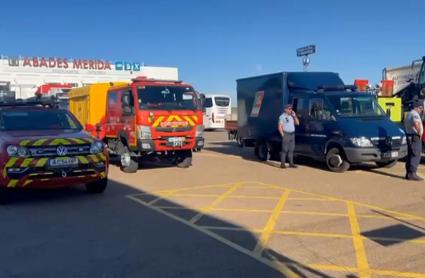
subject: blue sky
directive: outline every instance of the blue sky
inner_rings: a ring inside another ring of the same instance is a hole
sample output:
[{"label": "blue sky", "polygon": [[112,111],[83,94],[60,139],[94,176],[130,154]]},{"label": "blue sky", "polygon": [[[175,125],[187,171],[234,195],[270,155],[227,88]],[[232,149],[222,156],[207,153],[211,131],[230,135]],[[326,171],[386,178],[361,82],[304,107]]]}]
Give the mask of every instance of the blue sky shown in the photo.
[{"label": "blue sky", "polygon": [[302,62],[296,55],[296,48],[311,44],[317,44],[317,53],[311,57],[311,71],[338,71],[346,83],[352,83],[355,78],[366,78],[376,83],[380,79],[382,69],[387,66],[404,65],[425,55],[425,0],[371,0],[367,1],[315,0],[294,1],[276,0],[251,1],[231,0],[204,1],[200,0],[110,1],[85,1],[81,0],[55,1],[23,1],[15,0],[2,2],[2,15],[0,19],[1,44],[0,53],[8,55],[51,56],[74,58],[97,58],[143,62],[147,65],[178,67],[181,79],[193,84],[199,91],[207,93],[225,93],[234,96],[237,78],[285,70],[302,70]]}]

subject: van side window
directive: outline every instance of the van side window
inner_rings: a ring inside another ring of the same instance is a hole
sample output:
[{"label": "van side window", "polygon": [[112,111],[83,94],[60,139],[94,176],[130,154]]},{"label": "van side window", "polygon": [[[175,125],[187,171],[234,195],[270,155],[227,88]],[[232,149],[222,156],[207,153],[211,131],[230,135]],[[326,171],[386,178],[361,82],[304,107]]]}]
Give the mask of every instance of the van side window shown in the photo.
[{"label": "van side window", "polygon": [[332,116],[330,111],[324,102],[323,99],[319,98],[314,98],[310,100],[310,113],[309,115],[312,120],[327,121],[331,120],[331,116]]},{"label": "van side window", "polygon": [[299,98],[294,98],[293,103],[293,107],[294,111],[295,111],[300,119],[305,119],[308,115],[309,114],[308,107],[308,103],[307,99]]}]

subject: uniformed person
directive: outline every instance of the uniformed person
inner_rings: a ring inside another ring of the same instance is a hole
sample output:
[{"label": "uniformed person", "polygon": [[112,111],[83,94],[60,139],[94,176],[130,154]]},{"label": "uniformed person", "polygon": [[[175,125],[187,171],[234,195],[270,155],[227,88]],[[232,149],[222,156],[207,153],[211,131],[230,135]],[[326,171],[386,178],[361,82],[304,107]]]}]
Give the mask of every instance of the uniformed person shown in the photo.
[{"label": "uniformed person", "polygon": [[292,105],[288,104],[284,106],[284,110],[283,114],[279,116],[278,129],[282,139],[281,164],[280,168],[286,168],[286,157],[289,161],[289,168],[298,168],[294,163],[293,159],[293,155],[295,147],[295,125],[299,125],[299,120],[296,114],[292,109]]},{"label": "uniformed person", "polygon": [[405,178],[408,180],[420,181],[424,179],[418,176],[416,172],[421,160],[422,146],[423,125],[421,116],[424,110],[424,106],[423,101],[416,100],[413,105],[413,108],[408,114],[405,120],[405,129],[407,137],[408,151],[408,156],[406,162],[406,174]]}]

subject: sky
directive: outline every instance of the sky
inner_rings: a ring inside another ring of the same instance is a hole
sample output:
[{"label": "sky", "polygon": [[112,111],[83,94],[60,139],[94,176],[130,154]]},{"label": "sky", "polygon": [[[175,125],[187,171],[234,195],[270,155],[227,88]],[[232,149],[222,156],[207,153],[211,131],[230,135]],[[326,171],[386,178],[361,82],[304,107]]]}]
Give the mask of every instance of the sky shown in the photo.
[{"label": "sky", "polygon": [[146,65],[178,67],[180,79],[192,84],[199,91],[205,93],[223,93],[236,97],[236,79],[251,76],[282,71],[302,71],[301,58],[296,56],[296,48],[312,44],[316,44],[316,53],[311,56],[310,71],[329,71],[338,72],[344,81],[352,84],[354,79],[363,78],[375,83],[380,80],[383,68],[405,65],[425,55],[425,0],[359,0],[355,1],[333,0],[264,0],[260,1],[240,0],[157,0],[153,1],[121,0],[86,0],[27,1],[15,0],[2,2],[2,15],[0,19],[0,54],[11,55],[119,60],[141,62]]}]

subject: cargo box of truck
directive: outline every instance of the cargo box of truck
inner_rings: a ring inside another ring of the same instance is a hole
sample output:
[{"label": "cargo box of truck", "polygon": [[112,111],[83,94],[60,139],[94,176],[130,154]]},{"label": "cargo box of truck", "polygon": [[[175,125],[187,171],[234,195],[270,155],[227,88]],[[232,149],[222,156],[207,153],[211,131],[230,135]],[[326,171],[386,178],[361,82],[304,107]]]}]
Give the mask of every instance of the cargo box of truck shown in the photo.
[{"label": "cargo box of truck", "polygon": [[357,92],[354,86],[346,86],[337,73],[325,72],[283,72],[237,80],[238,126],[238,134],[242,141],[255,141],[255,153],[260,160],[266,160],[273,156],[278,157],[281,150],[281,137],[278,131],[278,118],[283,112],[284,104],[292,104],[294,110],[298,115],[300,122],[295,131],[296,141],[295,155],[307,157],[318,160],[324,161],[329,169],[336,172],[347,171],[351,164],[366,162],[374,162],[379,166],[391,166],[407,154],[406,138],[404,132],[390,120],[372,95],[362,92]]}]

